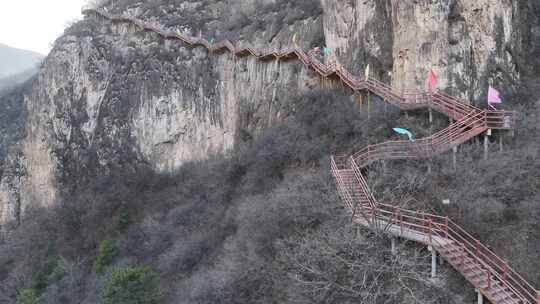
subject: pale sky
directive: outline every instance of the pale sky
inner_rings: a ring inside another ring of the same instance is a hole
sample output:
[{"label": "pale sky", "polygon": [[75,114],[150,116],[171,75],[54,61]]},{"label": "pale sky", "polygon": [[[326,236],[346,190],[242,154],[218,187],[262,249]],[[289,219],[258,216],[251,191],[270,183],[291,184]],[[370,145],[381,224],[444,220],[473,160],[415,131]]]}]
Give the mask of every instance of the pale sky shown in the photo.
[{"label": "pale sky", "polygon": [[72,20],[82,18],[80,11],[86,0],[0,0],[0,43],[8,45],[12,47],[35,51],[46,55],[50,50],[51,43],[62,34],[66,24]]}]

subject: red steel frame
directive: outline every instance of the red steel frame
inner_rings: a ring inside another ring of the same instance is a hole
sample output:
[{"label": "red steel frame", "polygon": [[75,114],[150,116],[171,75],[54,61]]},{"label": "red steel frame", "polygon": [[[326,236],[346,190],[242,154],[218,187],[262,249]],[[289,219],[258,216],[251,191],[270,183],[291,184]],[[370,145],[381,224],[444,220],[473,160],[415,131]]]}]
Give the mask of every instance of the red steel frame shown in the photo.
[{"label": "red steel frame", "polygon": [[[353,91],[366,90],[378,96],[385,101],[405,110],[429,107],[448,116],[456,121],[446,128],[428,137],[414,141],[391,141],[369,146],[351,156],[331,156],[331,169],[337,185],[339,194],[356,219],[364,219],[377,229],[381,229],[379,223],[384,223],[385,229],[393,225],[405,229],[421,233],[427,237],[427,243],[432,244],[459,271],[465,276],[465,266],[476,267],[478,271],[485,275],[483,281],[468,280],[494,303],[523,303],[540,304],[540,293],[529,283],[503,260],[449,218],[379,203],[373,195],[361,171],[362,168],[377,160],[427,157],[444,152],[490,129],[513,129],[515,125],[515,113],[511,111],[501,111],[483,110],[473,106],[464,101],[439,91],[435,92],[406,91],[398,92],[388,85],[370,77],[364,78],[353,75],[339,64],[325,64],[318,60],[313,52],[305,52],[298,48],[279,50],[270,49],[262,51],[251,48],[241,48],[226,40],[213,44],[202,38],[197,38],[171,32],[129,16],[113,15],[101,10],[83,8],[83,14],[102,18],[115,22],[123,22],[133,24],[143,30],[156,33],[165,39],[179,40],[191,46],[205,46],[210,52],[221,53],[227,51],[237,57],[254,56],[261,60],[290,60],[297,59],[323,77],[336,78]],[[451,259],[451,255],[444,252],[448,248],[462,253],[461,259],[474,262],[467,265],[461,265]],[[363,201],[357,201],[351,191],[362,194]],[[495,297],[499,293],[509,295],[502,298]],[[498,287],[496,293],[490,294],[491,290]],[[488,284],[483,287],[482,282]]]},{"label": "red steel frame", "polygon": [[[455,269],[461,272],[463,266],[472,266],[485,273],[486,280],[480,282],[476,281],[470,282],[494,303],[508,303],[506,302],[499,302],[489,294],[491,287],[500,286],[497,292],[509,294],[505,301],[522,301],[516,303],[540,303],[540,294],[531,284],[486,246],[449,218],[419,211],[410,210],[377,202],[373,197],[361,172],[353,157],[347,159],[341,157],[341,167],[332,155],[331,162],[332,173],[338,180],[338,191],[341,197],[352,197],[348,188],[343,186],[345,182],[340,178],[343,168],[347,166],[346,161],[352,164],[360,191],[367,191],[370,195],[372,204],[361,204],[355,205],[353,201],[349,200],[348,205],[350,209],[357,208],[363,209],[355,212],[357,218],[367,220],[371,225],[375,225],[374,229],[384,230],[392,225],[399,226],[402,231],[406,229],[421,233],[426,236],[428,243],[434,246],[446,258],[442,252],[445,247],[450,246],[459,246],[466,256],[473,259],[475,263],[466,265],[450,262]],[[440,240],[450,241],[451,245],[441,242]],[[381,222],[385,227],[380,227]],[[481,284],[487,282],[487,286]]]}]

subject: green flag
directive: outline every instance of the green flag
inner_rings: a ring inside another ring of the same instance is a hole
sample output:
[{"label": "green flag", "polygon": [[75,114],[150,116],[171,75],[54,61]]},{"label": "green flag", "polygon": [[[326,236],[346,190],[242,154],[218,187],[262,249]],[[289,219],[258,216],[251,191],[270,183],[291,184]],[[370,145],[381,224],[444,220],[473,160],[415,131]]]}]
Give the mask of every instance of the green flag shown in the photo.
[{"label": "green flag", "polygon": [[332,53],[332,49],[327,47],[324,47],[323,49],[323,53],[326,55],[330,55]]}]

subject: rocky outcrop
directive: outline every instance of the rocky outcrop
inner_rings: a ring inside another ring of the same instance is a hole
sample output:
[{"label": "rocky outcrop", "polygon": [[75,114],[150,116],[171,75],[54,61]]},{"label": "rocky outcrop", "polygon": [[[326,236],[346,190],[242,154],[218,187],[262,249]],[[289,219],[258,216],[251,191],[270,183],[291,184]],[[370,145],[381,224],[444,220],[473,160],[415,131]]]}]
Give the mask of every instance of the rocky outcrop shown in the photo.
[{"label": "rocky outcrop", "polygon": [[392,4],[390,0],[378,1],[354,1],[322,0],[324,24],[324,31],[327,44],[334,52],[329,60],[335,60],[348,67],[350,71],[354,71],[359,75],[364,75],[365,65],[370,64],[372,75],[379,79],[389,82],[391,78],[389,73],[393,66],[393,51],[394,39],[392,25]]},{"label": "rocky outcrop", "polygon": [[[282,117],[292,96],[319,86],[319,79],[297,62],[262,62],[249,58],[235,58],[228,54],[209,54],[203,47],[190,48],[182,43],[162,40],[154,34],[142,32],[122,23],[112,23],[89,18],[73,26],[58,40],[25,101],[24,138],[11,143],[10,161],[5,161],[0,184],[0,219],[17,221],[28,206],[50,206],[63,191],[76,188],[90,178],[105,174],[118,167],[127,168],[147,163],[160,172],[172,172],[187,161],[202,159],[229,151],[240,141],[253,136]],[[360,75],[368,62],[375,76],[404,90],[424,88],[428,68],[434,68],[440,75],[442,87],[454,88],[452,93],[475,100],[484,95],[487,84],[513,84],[520,76],[520,58],[527,56],[524,46],[535,31],[520,21],[524,8],[510,1],[420,1],[412,2],[393,0],[348,1],[336,0],[307,1],[257,0],[229,1],[162,1],[160,5],[132,0],[108,10],[129,13],[147,22],[152,22],[195,36],[200,32],[207,38],[232,39],[244,46],[281,48],[290,46],[295,35],[304,49],[327,45],[335,51],[327,60],[338,61]]]},{"label": "rocky outcrop", "polygon": [[520,77],[520,62],[524,54],[524,35],[528,35],[530,28],[521,26],[527,22],[527,8],[522,7],[523,3],[508,1],[464,1],[458,0],[434,1],[354,1],[324,0],[325,36],[329,45],[335,49],[340,61],[350,64],[360,72],[367,62],[377,69],[376,76],[383,79],[390,78],[393,86],[405,90],[424,90],[429,69],[433,69],[439,74],[441,87],[446,88],[453,94],[475,102],[485,97],[488,84],[504,87],[511,92]]},{"label": "rocky outcrop", "polygon": [[[49,206],[58,198],[59,192],[81,185],[89,178],[107,173],[116,168],[148,164],[161,172],[171,172],[187,161],[203,159],[211,155],[226,153],[241,139],[252,136],[279,118],[290,97],[315,86],[307,71],[301,70],[299,62],[282,62],[262,63],[250,58],[234,58],[229,55],[210,55],[203,47],[191,48],[180,43],[161,40],[153,34],[134,31],[126,25],[87,19],[72,28],[60,39],[46,61],[25,103],[29,117],[25,121],[26,137],[18,144],[25,175],[3,173],[0,191],[0,209],[2,221],[15,220],[29,206]],[[321,22],[316,18],[309,18],[305,27],[313,29]],[[280,31],[290,33],[290,29],[284,26]]]}]

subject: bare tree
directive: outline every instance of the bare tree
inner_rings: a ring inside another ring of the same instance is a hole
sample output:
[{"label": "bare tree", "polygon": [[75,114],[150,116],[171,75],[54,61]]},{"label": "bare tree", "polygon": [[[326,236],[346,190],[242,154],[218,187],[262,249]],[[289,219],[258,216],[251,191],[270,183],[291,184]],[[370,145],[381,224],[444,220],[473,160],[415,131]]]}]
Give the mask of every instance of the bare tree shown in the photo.
[{"label": "bare tree", "polygon": [[279,259],[288,275],[291,297],[297,297],[301,293],[299,303],[367,303],[371,304],[386,303],[445,303],[444,291],[440,290],[432,294],[429,290],[438,289],[429,279],[428,270],[430,266],[426,263],[430,260],[425,254],[413,249],[401,248],[402,250],[413,251],[403,255],[391,255],[384,239],[377,235],[358,236],[355,227],[349,226],[341,228],[334,227],[282,241],[279,246],[281,250]]}]

